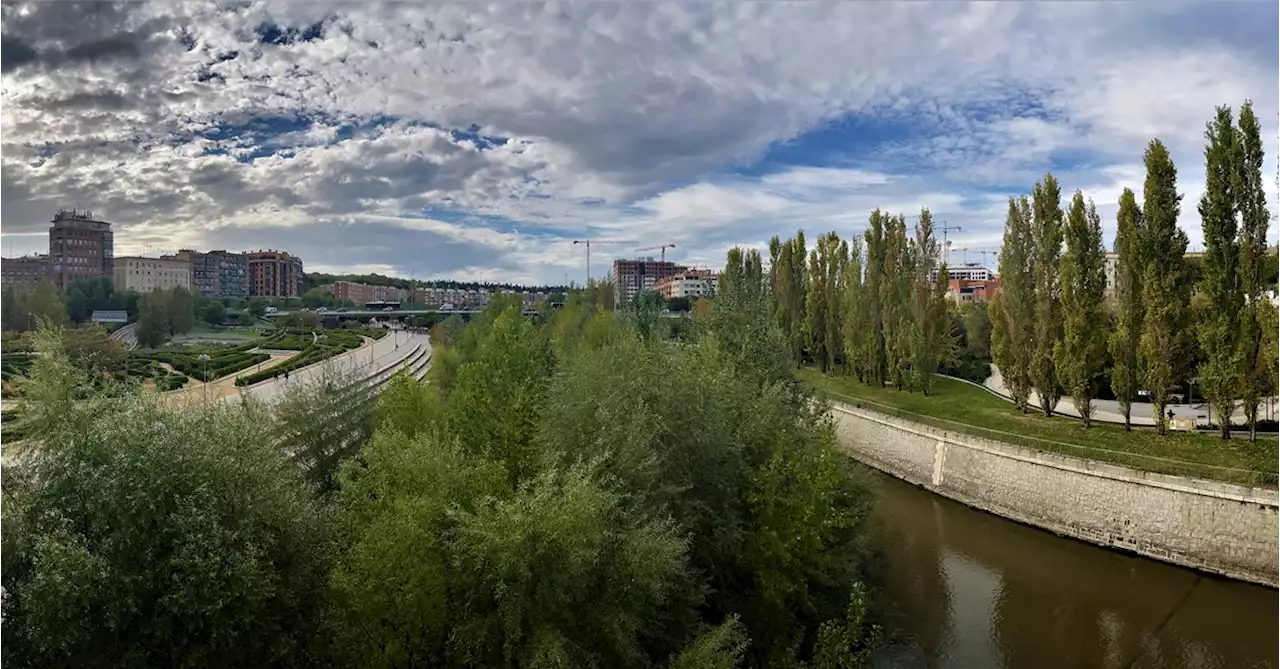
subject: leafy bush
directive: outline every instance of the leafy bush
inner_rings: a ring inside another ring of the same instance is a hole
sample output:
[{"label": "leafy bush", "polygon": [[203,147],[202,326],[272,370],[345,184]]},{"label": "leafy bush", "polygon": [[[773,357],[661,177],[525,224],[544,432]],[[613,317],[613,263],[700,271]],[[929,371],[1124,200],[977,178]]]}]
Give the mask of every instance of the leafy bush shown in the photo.
[{"label": "leafy bush", "polygon": [[178,389],[184,387],[188,381],[188,377],[182,374],[169,374],[157,380],[156,385],[157,389],[161,391],[168,391]]},{"label": "leafy bush", "polygon": [[979,359],[964,355],[952,363],[943,366],[942,373],[980,384],[984,383],[991,375],[991,368],[989,360]]},{"label": "leafy bush", "polygon": [[[272,429],[262,414],[217,406],[175,412],[142,394],[112,399],[91,396],[84,401],[44,404],[24,425],[40,437],[42,447],[6,466],[3,547],[4,665],[16,667],[203,666],[312,666],[307,654],[321,612],[328,528],[294,465],[262,436]],[[45,387],[41,397],[68,397],[75,374],[64,361],[52,380],[36,376]]]},{"label": "leafy bush", "polygon": [[[714,336],[681,346],[650,340],[609,318],[566,316],[559,352],[516,310],[498,308],[470,325],[452,354],[461,358],[450,393],[398,378],[379,399],[379,429],[362,454],[338,478],[343,546],[332,574],[332,636],[340,663],[374,666],[429,665],[530,666],[542,661],[563,666],[639,667],[678,661],[676,666],[778,665],[853,652],[862,657],[874,638],[860,581],[869,577],[864,544],[871,495],[848,459],[838,455],[830,419],[793,384],[775,383],[769,370],[744,375],[750,356],[739,358]],[[737,341],[769,333],[737,330]],[[766,350],[768,339],[741,351]]]}]

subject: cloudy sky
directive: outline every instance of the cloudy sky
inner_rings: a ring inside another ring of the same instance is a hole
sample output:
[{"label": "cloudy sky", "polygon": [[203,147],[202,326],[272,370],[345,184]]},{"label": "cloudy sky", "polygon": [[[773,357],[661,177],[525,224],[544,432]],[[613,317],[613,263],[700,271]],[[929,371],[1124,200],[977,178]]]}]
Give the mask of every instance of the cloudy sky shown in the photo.
[{"label": "cloudy sky", "polygon": [[667,258],[699,266],[717,266],[731,245],[763,247],[773,234],[857,233],[874,207],[915,215],[922,205],[955,226],[953,252],[974,261],[999,242],[1007,196],[1025,192],[1047,169],[1097,201],[1112,239],[1116,199],[1125,185],[1141,190],[1143,149],[1152,136],[1161,138],[1175,154],[1184,201],[1181,223],[1195,244],[1202,238],[1194,205],[1203,189],[1203,131],[1216,105],[1254,100],[1267,142],[1266,174],[1274,213],[1279,70],[1276,2],[927,3],[923,2],[458,3],[192,2],[156,3],[4,2],[0,45],[3,252],[8,255],[45,250],[47,224],[58,207],[78,204],[115,223],[117,255],[195,248],[282,248],[301,255],[309,270],[389,273],[403,276],[558,283],[586,275],[582,238],[639,242],[592,247],[594,275],[640,246],[675,243]]}]

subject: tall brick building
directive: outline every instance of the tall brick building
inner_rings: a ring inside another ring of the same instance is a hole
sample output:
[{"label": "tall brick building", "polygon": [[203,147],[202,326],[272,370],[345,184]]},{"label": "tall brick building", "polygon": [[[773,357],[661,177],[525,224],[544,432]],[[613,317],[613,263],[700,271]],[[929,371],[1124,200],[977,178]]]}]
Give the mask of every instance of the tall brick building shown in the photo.
[{"label": "tall brick building", "polygon": [[286,252],[280,251],[269,250],[249,252],[245,254],[248,258],[249,294],[253,296],[272,297],[298,297],[303,274],[303,264],[301,259]]},{"label": "tall brick building", "polygon": [[60,209],[56,214],[49,229],[49,277],[58,285],[64,288],[71,282],[77,279],[103,277],[114,278],[114,238],[110,223],[95,219],[90,211]]},{"label": "tall brick building", "polygon": [[610,281],[614,286],[616,303],[622,303],[631,300],[639,293],[646,290],[652,290],[659,281],[680,272],[685,272],[687,268],[670,261],[661,261],[650,258],[628,260],[618,259],[614,261],[610,272]]},{"label": "tall brick building", "polygon": [[217,250],[206,252],[185,249],[179,251],[177,256],[186,260],[190,265],[192,289],[208,299],[219,299],[227,297],[240,298],[247,297],[250,293],[249,259],[246,254]]}]

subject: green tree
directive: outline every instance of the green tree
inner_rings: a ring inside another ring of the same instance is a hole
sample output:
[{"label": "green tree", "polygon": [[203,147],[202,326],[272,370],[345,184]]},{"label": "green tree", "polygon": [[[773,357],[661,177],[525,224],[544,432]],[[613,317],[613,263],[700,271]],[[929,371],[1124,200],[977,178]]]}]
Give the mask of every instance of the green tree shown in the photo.
[{"label": "green tree", "polygon": [[1196,332],[1205,359],[1198,371],[1200,385],[1213,410],[1219,417],[1221,439],[1230,439],[1230,418],[1242,389],[1243,357],[1238,338],[1241,333],[1240,319],[1243,297],[1237,272],[1240,261],[1237,216],[1238,207],[1232,181],[1238,181],[1239,140],[1229,106],[1217,107],[1215,119],[1209,123],[1205,135],[1206,185],[1198,209],[1201,218],[1205,247],[1198,292],[1205,298],[1197,323]]},{"label": "green tree", "polygon": [[311,288],[304,293],[301,298],[302,303],[305,307],[313,309],[319,307],[326,307],[334,304],[334,298],[332,294],[319,288]]},{"label": "green tree", "polygon": [[872,382],[873,333],[871,333],[870,302],[864,279],[862,251],[862,244],[855,237],[850,244],[850,251],[846,265],[842,272],[841,331],[846,368],[863,382],[868,384]]},{"label": "green tree", "polygon": [[1106,313],[1104,305],[1106,282],[1105,258],[1100,218],[1092,201],[1086,206],[1083,194],[1077,189],[1070,205],[1065,228],[1065,252],[1061,258],[1059,273],[1062,299],[1063,335],[1055,350],[1055,368],[1086,428],[1091,427],[1093,413],[1094,379],[1104,368],[1106,352],[1106,332],[1099,325],[1105,321]]},{"label": "green tree", "polygon": [[210,301],[203,308],[201,314],[202,320],[212,326],[220,326],[226,317],[226,309],[222,302],[218,301]]},{"label": "green tree", "polygon": [[1031,377],[1039,398],[1041,409],[1046,417],[1051,415],[1060,397],[1060,380],[1054,362],[1054,351],[1062,337],[1061,283],[1058,275],[1063,237],[1063,219],[1059,184],[1053,174],[1046,174],[1045,178],[1034,186],[1032,195],[1034,254],[1032,261],[1032,271],[1035,285]]},{"label": "green tree", "polygon": [[809,353],[824,374],[834,367],[836,352],[837,313],[833,308],[838,291],[839,269],[848,253],[847,246],[840,241],[835,232],[821,235],[810,255],[808,266],[807,292],[805,296],[805,311],[806,319],[804,327]]},{"label": "green tree", "polygon": [[329,532],[295,465],[261,435],[272,431],[261,415],[217,405],[173,413],[147,395],[70,400],[79,384],[75,370],[56,345],[46,348],[30,383],[41,387],[36,413],[49,416],[38,432],[39,447],[20,460],[6,463],[3,550],[5,666],[311,666],[308,651],[321,611]]},{"label": "green tree", "polygon": [[808,267],[806,261],[806,244],[803,230],[798,230],[796,237],[783,242],[774,237],[770,242],[771,261],[769,270],[770,312],[775,322],[787,337],[792,355],[797,361],[803,358],[807,341],[807,329],[806,302],[808,298]]},{"label": "green tree", "polygon": [[1004,383],[1017,407],[1023,412],[1027,412],[1032,383],[1035,282],[1033,263],[1035,252],[1035,237],[1033,232],[1031,204],[1025,196],[1019,199],[1010,198],[999,262],[1001,281],[1000,292],[991,305],[993,357],[1002,375]]},{"label": "green tree", "polygon": [[172,330],[170,324],[166,295],[161,292],[152,292],[144,296],[141,303],[136,336],[139,345],[144,348],[155,348],[163,344],[169,336]]},{"label": "green tree", "polygon": [[191,331],[195,324],[195,295],[182,287],[174,287],[163,296],[163,304],[168,313],[169,334],[181,334]]},{"label": "green tree", "polygon": [[914,377],[911,371],[911,345],[914,323],[911,310],[912,298],[915,292],[915,253],[907,238],[905,216],[899,215],[890,217],[886,220],[885,233],[883,281],[880,287],[881,305],[885,325],[886,355],[888,372],[896,388],[912,390]]},{"label": "green tree", "polygon": [[911,302],[912,321],[910,342],[911,348],[911,371],[914,379],[912,385],[919,388],[927,395],[931,389],[944,351],[949,349],[947,339],[951,336],[947,314],[947,302],[948,272],[945,264],[938,264],[939,246],[933,231],[932,217],[928,209],[923,208],[916,226],[914,242],[915,264],[912,280],[913,292]]},{"label": "green tree", "polygon": [[253,297],[248,300],[246,311],[256,318],[260,318],[264,316],[269,305],[266,300],[260,297]]},{"label": "green tree", "polygon": [[1268,304],[1265,296],[1268,286],[1273,286],[1275,254],[1269,253],[1266,241],[1270,217],[1266,204],[1266,192],[1261,170],[1264,154],[1259,125],[1251,102],[1244,102],[1238,120],[1238,155],[1231,187],[1240,216],[1239,259],[1237,271],[1242,297],[1239,344],[1243,368],[1240,391],[1245,416],[1250,428],[1250,440],[1256,440],[1258,409],[1262,399],[1276,392],[1277,378],[1274,351],[1267,353],[1266,339],[1275,336],[1274,307]]},{"label": "green tree", "polygon": [[864,234],[866,252],[864,288],[865,310],[867,321],[865,326],[867,334],[871,341],[868,347],[870,355],[868,377],[867,382],[876,384],[883,388],[886,382],[887,355],[884,298],[885,285],[887,281],[886,270],[886,244],[885,225],[887,217],[877,209],[870,214],[868,227]]},{"label": "green tree", "polygon": [[1177,224],[1181,198],[1176,189],[1176,169],[1164,145],[1157,139],[1152,139],[1143,158],[1147,171],[1144,185],[1143,290],[1143,326],[1139,349],[1140,363],[1143,370],[1143,383],[1150,394],[1155,419],[1161,435],[1167,431],[1166,408],[1184,373],[1181,363],[1185,351],[1184,330],[1187,324],[1188,288],[1183,260],[1187,244],[1187,237]]},{"label": "green tree", "polygon": [[968,302],[959,307],[959,311],[963,324],[965,353],[968,357],[979,360],[990,360],[992,343],[992,320],[988,302]]},{"label": "green tree", "polygon": [[1116,325],[1109,342],[1110,350],[1114,366],[1111,378],[1111,387],[1124,417],[1126,431],[1131,430],[1131,404],[1139,389],[1142,376],[1139,360],[1139,343],[1144,322],[1142,280],[1145,264],[1142,253],[1145,234],[1143,216],[1132,190],[1125,188],[1120,198],[1114,247],[1117,257],[1114,278],[1115,311]]}]

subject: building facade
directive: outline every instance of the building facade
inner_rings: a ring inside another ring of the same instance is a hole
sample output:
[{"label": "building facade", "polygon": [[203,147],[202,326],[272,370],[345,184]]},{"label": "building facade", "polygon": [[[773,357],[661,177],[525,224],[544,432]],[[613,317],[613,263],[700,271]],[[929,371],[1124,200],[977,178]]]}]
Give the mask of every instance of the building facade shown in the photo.
[{"label": "building facade", "polygon": [[164,256],[157,258],[123,256],[115,259],[113,278],[116,291],[132,291],[144,293],[175,288],[191,289],[191,278],[190,265],[186,259],[175,256]]},{"label": "building facade", "polygon": [[953,279],[948,282],[948,298],[960,304],[976,302],[988,302],[995,297],[999,290],[999,279],[985,280],[973,281],[961,279]]},{"label": "building facade", "polygon": [[47,255],[33,255],[16,258],[3,259],[0,263],[0,272],[4,286],[15,285],[27,285],[36,283],[42,279],[49,278],[50,263]]},{"label": "building facade", "polygon": [[185,249],[178,252],[177,257],[185,259],[189,263],[192,289],[208,299],[237,298],[246,298],[250,293],[249,259],[244,253],[236,253],[220,250],[204,252]]},{"label": "building facade", "polygon": [[49,277],[62,288],[77,279],[114,276],[114,242],[111,223],[94,219],[92,212],[62,209],[56,213],[49,231]]},{"label": "building facade", "polygon": [[250,296],[273,297],[298,297],[303,273],[303,264],[301,259],[286,252],[281,251],[267,250],[246,253],[248,266],[249,292]]},{"label": "building facade", "polygon": [[390,302],[403,303],[409,301],[410,291],[392,286],[365,284],[347,281],[340,281],[322,285],[316,288],[332,295],[336,300],[361,305],[371,302]]},{"label": "building facade", "polygon": [[664,299],[709,297],[713,296],[718,286],[718,276],[712,270],[686,270],[666,277],[654,284],[653,290],[662,295]]},{"label": "building facade", "polygon": [[[980,263],[965,263],[960,265],[952,266],[947,267],[949,281],[957,281],[955,280],[974,282],[990,281],[995,280],[996,276],[992,271],[984,266]],[[934,269],[930,274],[929,281],[934,283],[937,279],[938,270]]]},{"label": "building facade", "polygon": [[621,303],[633,299],[637,294],[646,290],[652,290],[659,281],[689,269],[669,261],[659,261],[649,258],[628,260],[618,259],[614,261],[610,273],[610,282],[614,285],[616,303]]}]

